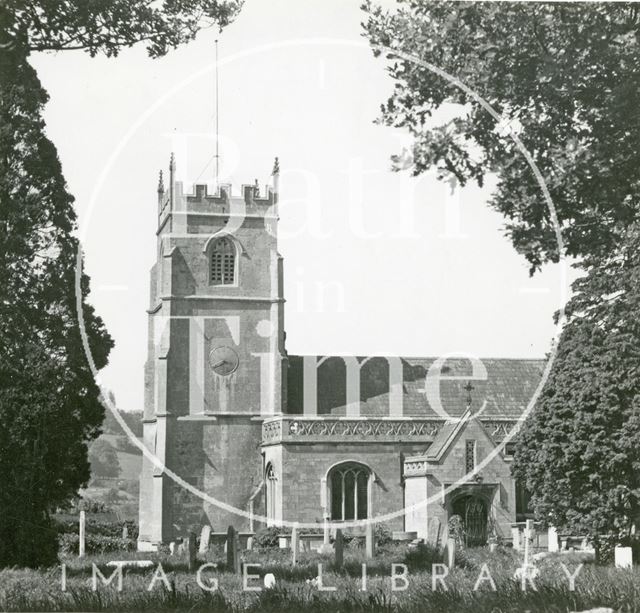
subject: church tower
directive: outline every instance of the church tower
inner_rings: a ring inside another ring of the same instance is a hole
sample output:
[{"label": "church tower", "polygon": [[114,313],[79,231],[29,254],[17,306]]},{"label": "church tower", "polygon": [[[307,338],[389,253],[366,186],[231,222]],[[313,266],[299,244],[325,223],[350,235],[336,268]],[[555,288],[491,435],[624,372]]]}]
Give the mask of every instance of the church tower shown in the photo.
[{"label": "church tower", "polygon": [[[225,530],[230,523],[240,530],[249,530],[251,513],[263,513],[263,462],[260,450],[262,420],[283,413],[287,355],[284,348],[282,259],[277,250],[278,163],[274,167],[274,187],[261,194],[258,185],[242,186],[240,196],[232,195],[231,185],[220,185],[212,195],[205,185],[195,185],[193,194],[183,194],[183,184],[175,179],[176,165],[172,155],[166,188],[161,173],[158,192],[157,262],[152,266],[148,334],[148,357],[145,367],[144,443],[155,459],[143,458],[140,493],[140,549],[152,549],[208,524],[216,531]],[[212,499],[206,501],[196,492],[203,492]]]}]

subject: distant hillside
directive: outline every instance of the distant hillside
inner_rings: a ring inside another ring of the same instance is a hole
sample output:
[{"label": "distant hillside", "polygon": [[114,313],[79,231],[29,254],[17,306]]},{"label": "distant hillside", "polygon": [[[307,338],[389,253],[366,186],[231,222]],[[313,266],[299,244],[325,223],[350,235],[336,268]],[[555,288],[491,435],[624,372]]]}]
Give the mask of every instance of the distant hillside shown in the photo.
[{"label": "distant hillside", "polygon": [[[113,417],[112,423],[120,432],[114,433],[111,428],[99,437],[89,445],[89,456],[91,463],[91,479],[88,488],[81,491],[83,499],[103,504],[118,515],[122,519],[136,520],[138,513],[139,479],[142,463],[142,455],[140,451],[123,432]],[[133,432],[137,431],[132,427]]]},{"label": "distant hillside", "polygon": [[[143,433],[143,428],[142,421],[143,415],[142,411],[123,411],[118,409],[118,414],[120,415],[127,425],[137,437],[142,437]],[[102,428],[104,434],[110,434],[121,435],[126,434],[110,410],[105,410],[105,417]]]},{"label": "distant hillside", "polygon": [[141,452],[130,440],[126,435],[103,434],[89,445],[89,456],[91,463],[92,481],[101,480],[138,480],[141,468],[142,458]]}]

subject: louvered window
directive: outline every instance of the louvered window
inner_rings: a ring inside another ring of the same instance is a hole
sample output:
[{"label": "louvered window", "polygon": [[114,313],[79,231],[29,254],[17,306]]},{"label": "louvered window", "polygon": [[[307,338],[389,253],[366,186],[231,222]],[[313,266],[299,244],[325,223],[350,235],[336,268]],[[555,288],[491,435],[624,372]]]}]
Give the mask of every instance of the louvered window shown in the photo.
[{"label": "louvered window", "polygon": [[235,249],[233,243],[229,238],[224,237],[217,240],[214,244],[211,251],[211,261],[210,280],[213,285],[233,285],[235,282],[235,270],[236,262]]}]

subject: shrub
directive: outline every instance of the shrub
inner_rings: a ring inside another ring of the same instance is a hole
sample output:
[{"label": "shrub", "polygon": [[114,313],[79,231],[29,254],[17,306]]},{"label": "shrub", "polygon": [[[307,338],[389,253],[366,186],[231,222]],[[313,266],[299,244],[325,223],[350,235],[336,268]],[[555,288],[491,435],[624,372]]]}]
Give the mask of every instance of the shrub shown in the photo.
[{"label": "shrub", "polygon": [[[86,535],[85,544],[86,553],[91,554],[101,554],[122,551],[136,551],[136,540],[132,538],[124,539],[120,537],[113,537],[98,535]],[[79,534],[65,533],[60,535],[58,540],[60,553],[67,555],[77,555],[79,550]]]},{"label": "shrub", "polygon": [[373,533],[376,545],[382,547],[387,545],[392,542],[392,532],[386,523],[378,523],[374,525]]},{"label": "shrub", "polygon": [[[118,538],[122,537],[122,527],[126,524],[128,531],[128,538],[137,539],[138,533],[138,525],[136,521],[128,520],[123,522],[98,519],[93,518],[88,514],[86,524],[87,535],[96,536],[104,536]],[[59,534],[77,534],[79,530],[79,521],[77,517],[56,517],[53,522],[53,526]]]},{"label": "shrub", "polygon": [[405,562],[410,571],[421,570],[427,570],[431,572],[432,564],[444,562],[443,552],[437,548],[430,544],[419,544],[417,547],[409,549],[405,555]]},{"label": "shrub", "polygon": [[256,532],[253,541],[254,547],[260,549],[279,548],[279,536],[290,533],[290,530],[283,527],[270,526],[262,528]]}]

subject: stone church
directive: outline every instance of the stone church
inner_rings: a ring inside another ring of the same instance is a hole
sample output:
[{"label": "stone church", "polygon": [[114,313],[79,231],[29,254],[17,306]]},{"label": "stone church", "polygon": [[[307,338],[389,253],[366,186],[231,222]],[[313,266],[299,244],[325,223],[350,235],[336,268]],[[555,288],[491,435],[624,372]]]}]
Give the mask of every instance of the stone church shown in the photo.
[{"label": "stone church", "polygon": [[288,355],[285,345],[283,267],[277,244],[278,167],[274,166],[273,187],[243,186],[236,196],[229,185],[220,185],[213,194],[200,184],[188,195],[176,179],[173,155],[166,188],[161,175],[158,191],[157,260],[151,271],[147,362],[145,366],[144,443],[157,460],[144,459],[141,478],[139,548],[149,550],[210,524],[214,531],[225,531],[230,524],[246,534],[280,521],[338,525],[359,529],[354,520],[378,517],[393,530],[415,532],[424,539],[433,517],[444,525],[453,514],[461,517],[471,544],[483,544],[489,536],[508,536],[510,524],[525,517],[526,497],[509,473],[513,444],[500,445],[521,416],[541,378],[543,361],[514,359],[311,356]]}]

